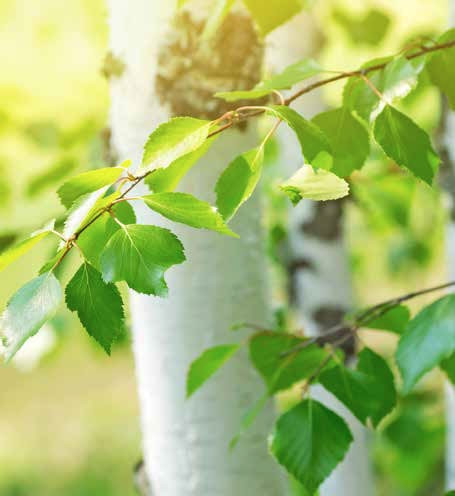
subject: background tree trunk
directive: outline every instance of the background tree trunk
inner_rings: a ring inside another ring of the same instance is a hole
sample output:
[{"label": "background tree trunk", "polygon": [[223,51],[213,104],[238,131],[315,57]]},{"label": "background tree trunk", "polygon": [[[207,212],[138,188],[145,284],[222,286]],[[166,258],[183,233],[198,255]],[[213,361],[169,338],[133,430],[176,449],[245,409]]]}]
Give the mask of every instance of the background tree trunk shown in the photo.
[{"label": "background tree trunk", "polygon": [[[242,415],[263,394],[264,386],[253,370],[244,351],[237,356],[205,387],[189,400],[185,402],[185,376],[189,365],[205,348],[243,338],[228,332],[231,324],[243,320],[261,323],[267,322],[268,299],[259,201],[257,196],[239,214],[231,226],[242,238],[237,240],[172,224],[171,228],[181,239],[185,247],[187,262],[168,273],[169,298],[162,299],[136,294],[131,295],[133,345],[140,401],[145,465],[153,496],[264,496],[281,496],[286,493],[282,475],[276,463],[268,453],[266,440],[274,419],[272,404],[267,406],[232,454],[228,450],[229,440],[237,433]],[[138,164],[148,134],[161,122],[176,114],[211,118],[221,115],[223,103],[217,104],[211,97],[216,90],[234,87],[250,87],[259,79],[262,62],[262,48],[257,39],[250,20],[243,12],[235,11],[224,25],[216,43],[202,48],[197,41],[202,25],[197,13],[207,13],[207,7],[192,1],[187,8],[176,15],[174,2],[166,0],[109,0],[112,53],[125,63],[125,73],[111,84],[112,107],[111,111],[112,143],[120,159],[131,158]],[[251,126],[224,134],[185,181],[181,189],[202,199],[214,201],[212,193],[217,177],[234,156],[256,145],[256,131]],[[139,211],[140,222],[169,225],[149,212]]]},{"label": "background tree trunk", "polygon": [[[351,309],[353,303],[349,261],[343,237],[344,201],[319,202],[303,201],[289,212],[289,239],[290,249],[289,272],[289,299],[300,327],[311,335],[319,334],[339,323],[346,311]],[[345,459],[321,487],[320,496],[370,496],[375,493],[368,452],[367,431],[336,398],[321,387],[314,387],[311,394],[347,419],[355,440]],[[276,30],[270,37],[267,57],[270,65],[276,72],[304,57],[317,57],[323,41],[323,37],[315,19],[307,13],[302,13],[285,25]],[[280,154],[279,159],[283,176],[288,177],[304,164],[300,147],[293,133],[283,125],[278,131]],[[309,96],[299,99],[292,105],[308,119],[325,109],[321,93],[314,92]]]}]

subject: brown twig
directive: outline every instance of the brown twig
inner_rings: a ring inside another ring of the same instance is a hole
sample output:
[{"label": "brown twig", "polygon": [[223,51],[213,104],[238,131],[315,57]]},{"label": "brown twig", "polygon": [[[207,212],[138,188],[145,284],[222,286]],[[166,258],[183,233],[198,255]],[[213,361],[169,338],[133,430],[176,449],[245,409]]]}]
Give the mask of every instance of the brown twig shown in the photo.
[{"label": "brown twig", "polygon": [[[256,116],[261,115],[267,110],[258,106],[243,106],[235,110],[227,112],[213,121],[215,125],[226,120],[227,122],[208,134],[207,139],[219,134],[239,123]],[[335,76],[324,79],[308,85],[281,102],[288,107],[295,100],[301,96],[325,85],[344,79],[352,77],[364,77],[371,72],[380,70],[385,68],[386,63],[381,63],[364,69],[341,73]],[[103,208],[86,224],[74,233],[72,237],[66,241],[66,248],[62,255],[51,270],[54,270],[63,260],[71,249],[73,240],[76,241],[80,235],[106,212],[110,211],[114,203],[111,203]],[[409,60],[440,50],[450,48],[455,46],[455,40],[444,43],[434,45],[430,47],[421,46],[421,50],[405,57]],[[125,201],[126,195],[154,171],[147,171],[141,175],[129,178],[132,182],[117,200]],[[276,129],[281,121],[278,120],[266,139],[270,137]]]},{"label": "brown twig", "polygon": [[442,290],[455,286],[455,281],[452,281],[421,290],[408,293],[403,295],[377,304],[368,308],[359,314],[350,321],[343,321],[329,329],[321,335],[307,340],[282,353],[281,356],[286,356],[314,344],[321,346],[325,344],[333,344],[340,339],[347,338],[356,333],[359,328],[366,326],[374,320],[380,317],[395,307],[404,302],[423,295]]}]

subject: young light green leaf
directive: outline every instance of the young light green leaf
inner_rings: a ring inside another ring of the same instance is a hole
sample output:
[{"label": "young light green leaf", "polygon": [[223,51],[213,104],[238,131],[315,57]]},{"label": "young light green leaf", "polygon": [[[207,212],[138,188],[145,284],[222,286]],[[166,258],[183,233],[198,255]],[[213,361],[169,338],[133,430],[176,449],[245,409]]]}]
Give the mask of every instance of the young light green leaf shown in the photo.
[{"label": "young light green leaf", "polygon": [[377,426],[382,419],[393,409],[396,403],[396,393],[393,375],[389,367],[383,358],[368,348],[364,348],[358,355],[358,361],[355,371],[340,364],[327,370],[319,377],[320,383],[350,409],[353,414],[363,423],[366,423],[367,419],[371,419],[373,426]]},{"label": "young light green leaf", "polygon": [[312,121],[321,129],[328,139],[332,150],[333,160],[331,171],[339,177],[345,177],[350,175],[353,171],[361,168],[365,162],[369,153],[369,138],[368,133],[362,124],[355,118],[346,106],[336,109],[321,113],[314,117]]},{"label": "young light green leaf", "polygon": [[122,332],[124,315],[122,299],[118,290],[114,284],[104,282],[100,273],[88,263],[83,263],[69,283],[66,288],[66,302],[69,309],[77,313],[82,324],[90,335],[110,354],[111,346],[116,337]]},{"label": "young light green leaf", "polygon": [[109,167],[90,171],[83,173],[72,178],[63,184],[57,191],[63,205],[68,208],[80,197],[98,190],[106,186],[112,185],[121,175],[125,171],[120,167]]},{"label": "young light green leaf", "polygon": [[[78,239],[78,245],[87,260],[99,271],[99,262],[102,249],[106,246],[111,237],[120,229],[120,226],[106,211],[101,217],[84,231],[81,234]],[[123,224],[132,224],[136,223],[136,217],[133,209],[129,203],[125,202],[120,202],[113,206],[112,211],[113,215]]]},{"label": "young light green leaf", "polygon": [[143,172],[150,171],[154,169],[165,168],[181,157],[196,150],[204,143],[207,138],[211,124],[210,121],[203,120],[190,117],[175,117],[157,127],[149,137],[147,142],[144,147],[144,152],[140,169]]},{"label": "young light green leaf", "polygon": [[230,219],[244,202],[248,200],[256,188],[262,172],[263,152],[263,148],[261,147],[249,151],[235,158],[224,171],[218,179],[215,190],[217,196],[216,203],[218,210],[226,221]]},{"label": "young light green leaf", "polygon": [[103,279],[107,282],[126,281],[129,287],[140,293],[150,294],[158,296],[167,296],[167,287],[164,277],[165,271],[172,266],[183,262],[185,258],[182,244],[172,232],[166,229],[150,225],[134,225],[125,225],[113,235],[101,255],[100,264],[102,271]]},{"label": "young light green leaf", "polygon": [[4,355],[6,362],[10,360],[22,346],[26,340],[37,333],[44,323],[54,316],[62,299],[62,293],[60,285],[52,272],[47,272],[30,281],[19,289],[12,297],[0,319],[0,351]]},{"label": "young light green leaf", "polygon": [[191,365],[187,377],[186,389],[187,397],[189,397],[205,383],[221,366],[229,360],[240,347],[238,344],[227,344],[213,347],[204,351]]},{"label": "young light green leaf", "polygon": [[[373,72],[367,76],[370,81],[378,90],[383,95],[382,100],[362,78],[350,78],[345,87],[344,94],[344,103],[350,110],[354,111],[367,122],[373,121],[379,114],[387,103],[390,104],[399,98],[403,98],[408,94],[416,87],[419,73],[422,69],[423,65],[414,64],[403,56],[394,58],[388,62],[383,70]],[[367,68],[372,65],[375,65],[376,61],[372,61],[361,68]]]},{"label": "young light green leaf", "polygon": [[275,91],[288,89],[296,84],[305,80],[323,71],[320,65],[312,59],[304,59],[287,67],[280,73],[275,75],[270,78],[260,82],[251,90],[225,92],[216,93],[215,96],[229,102],[241,100],[248,100],[261,98]]},{"label": "young light green leaf", "polygon": [[269,107],[271,113],[284,120],[295,132],[301,146],[302,152],[306,162],[315,168],[330,169],[333,163],[332,150],[328,139],[317,125],[312,122],[307,120],[297,112],[288,106],[282,106],[274,105]]},{"label": "young light green leaf", "polygon": [[178,184],[191,168],[205,155],[217,136],[213,136],[215,137],[208,139],[198,148],[194,151],[187,154],[174,161],[166,168],[157,169],[145,179],[145,182],[153,192],[158,193],[163,192],[174,191]]},{"label": "young light green leaf", "polygon": [[410,311],[405,305],[399,305],[392,308],[382,315],[366,323],[365,327],[372,329],[378,329],[388,331],[402,335],[410,319]]},{"label": "young light green leaf", "polygon": [[[80,229],[88,224],[93,217],[96,214],[111,201],[119,197],[119,192],[103,197],[108,187],[104,187],[96,191],[80,197],[75,201],[68,212],[68,216],[64,224],[63,235],[65,239],[68,239]],[[65,243],[62,241],[60,247]]]},{"label": "young light green leaf", "polygon": [[343,419],[320,403],[310,399],[302,402],[281,416],[276,423],[275,431],[270,440],[270,450],[281,465],[301,483],[310,494],[314,494],[320,485],[343,459],[347,452],[350,444],[353,440],[350,430]]},{"label": "young light green leaf", "polygon": [[349,185],[345,180],[328,171],[321,169],[314,170],[310,165],[304,165],[287,181],[279,186],[290,198],[295,206],[301,199],[322,200],[333,200],[343,198],[349,194]]},{"label": "young light green leaf", "polygon": [[259,29],[262,36],[264,36],[277,27],[284,23],[303,9],[303,2],[300,0],[268,0],[266,3],[261,0],[242,0],[251,14]]},{"label": "young light green leaf", "polygon": [[377,118],[374,125],[374,137],[387,156],[394,160],[397,164],[406,168],[416,176],[431,185],[434,177],[437,171],[440,160],[436,153],[432,147],[430,139],[426,132],[419,127],[408,117],[390,105],[386,105],[381,113]]},{"label": "young light green leaf", "polygon": [[200,200],[189,194],[176,192],[166,192],[147,195],[142,197],[143,201],[153,210],[171,220],[191,226],[195,228],[202,228],[211,230],[231,236],[239,237],[231,231],[225,223],[220,213],[208,203]]},{"label": "young light green leaf", "polygon": [[399,342],[396,354],[396,358],[403,380],[403,391],[408,394],[412,388],[423,375],[455,352],[455,294],[450,294],[438,300],[425,308],[413,319],[409,323]]},{"label": "young light green leaf", "polygon": [[8,266],[27,252],[40,241],[48,235],[54,228],[55,220],[52,220],[41,229],[33,233],[27,238],[21,242],[8,248],[8,249],[1,253],[0,254],[0,271],[4,270]]},{"label": "young light green leaf", "polygon": [[[455,110],[455,87],[454,83],[455,77],[455,47],[451,47],[451,48],[438,51],[431,54],[427,66],[430,77],[432,81],[442,92],[446,94],[451,108]],[[455,40],[455,28],[446,32],[438,39],[438,43],[445,43]]]},{"label": "young light green leaf", "polygon": [[[264,331],[254,335],[251,339],[249,348],[250,354],[250,358],[254,366],[263,378],[268,388],[269,394],[273,394],[278,391],[287,389],[296,382],[311,376],[318,368],[327,355],[326,351],[314,344],[303,347],[307,340],[288,334]],[[296,347],[302,347],[297,350],[293,351]]]}]

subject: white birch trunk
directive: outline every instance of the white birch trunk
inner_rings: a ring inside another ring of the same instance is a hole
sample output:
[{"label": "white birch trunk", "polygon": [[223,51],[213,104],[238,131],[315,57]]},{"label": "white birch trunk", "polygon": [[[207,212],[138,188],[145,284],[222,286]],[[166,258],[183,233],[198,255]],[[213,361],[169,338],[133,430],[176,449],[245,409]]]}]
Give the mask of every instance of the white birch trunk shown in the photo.
[{"label": "white birch trunk", "polygon": [[[289,215],[290,263],[290,297],[299,325],[309,334],[318,334],[338,323],[345,312],[352,308],[353,299],[348,256],[343,241],[343,202],[317,202],[303,201],[296,207],[291,209]],[[346,457],[320,489],[320,496],[370,496],[374,494],[373,481],[369,459],[367,431],[337,399],[320,387],[314,387],[312,391],[313,396],[335,410],[347,420],[355,439]],[[315,56],[321,42],[317,24],[308,14],[303,13],[271,35],[268,46],[268,64],[278,71],[287,65],[305,57]],[[280,161],[283,174],[289,176],[303,164],[301,150],[293,133],[283,125],[279,128],[280,152]],[[294,102],[294,108],[308,118],[324,109],[321,94],[314,92]]]},{"label": "white birch trunk", "polygon": [[[285,494],[282,473],[267,451],[267,437],[274,420],[273,405],[268,405],[231,454],[228,450],[229,440],[237,433],[242,415],[262,394],[264,386],[252,369],[244,351],[238,355],[189,401],[185,400],[185,377],[189,364],[206,348],[217,344],[235,341],[244,337],[229,332],[229,326],[238,321],[265,323],[267,319],[268,298],[265,274],[259,198],[255,197],[239,213],[231,227],[242,236],[239,240],[162,221],[144,209],[139,212],[141,222],[170,226],[184,243],[187,262],[168,271],[169,298],[162,299],[136,294],[131,295],[133,346],[140,401],[145,469],[153,496],[281,496]],[[109,0],[109,19],[111,30],[111,51],[127,65],[124,74],[111,83],[112,108],[111,117],[113,145],[120,159],[131,158],[138,164],[147,135],[160,123],[171,116],[173,102],[157,94],[156,85],[160,47],[186,34],[170,27],[176,3],[166,0]],[[183,190],[213,203],[213,190],[217,177],[235,155],[257,144],[255,129],[249,127],[245,130],[224,133],[184,183]],[[188,77],[195,95],[190,102],[197,106],[198,88],[208,82]],[[169,55],[167,70],[178,60]],[[187,90],[178,89],[180,98]]]}]

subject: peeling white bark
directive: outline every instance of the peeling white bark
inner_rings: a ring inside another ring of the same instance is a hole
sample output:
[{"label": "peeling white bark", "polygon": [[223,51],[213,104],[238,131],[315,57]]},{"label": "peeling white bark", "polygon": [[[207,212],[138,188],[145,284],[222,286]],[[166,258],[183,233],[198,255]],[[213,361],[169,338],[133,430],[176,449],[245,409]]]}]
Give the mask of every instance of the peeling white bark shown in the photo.
[{"label": "peeling white bark", "polygon": [[[255,197],[239,214],[232,227],[242,238],[237,240],[163,221],[144,209],[138,212],[140,221],[168,226],[179,236],[185,247],[187,262],[169,271],[167,277],[170,293],[166,300],[137,294],[131,294],[134,353],[139,394],[146,471],[154,496],[281,496],[285,494],[282,473],[267,451],[266,439],[274,418],[273,405],[268,406],[231,454],[228,450],[229,439],[237,432],[242,415],[262,393],[264,386],[258,376],[254,373],[245,353],[240,353],[190,400],[185,401],[185,375],[190,362],[206,348],[221,343],[231,342],[242,337],[229,332],[229,327],[236,321],[267,322],[267,283],[265,276],[259,198]],[[155,93],[154,79],[157,69],[158,47],[169,24],[176,3],[166,0],[109,0],[109,19],[111,30],[111,50],[126,63],[126,72],[111,84],[112,107],[111,116],[113,144],[120,159],[131,158],[138,164],[148,134],[161,122],[170,118],[169,110],[160,104]],[[212,191],[217,177],[235,155],[257,144],[255,130],[224,133],[186,180],[182,189],[202,199],[213,201]]]},{"label": "peeling white bark", "polygon": [[[324,330],[324,326],[315,317],[321,309],[346,310],[352,308],[352,290],[348,257],[341,234],[334,232],[322,236],[308,227],[304,233],[303,225],[326,222],[318,210],[315,202],[303,201],[289,212],[289,230],[290,248],[292,260],[290,265],[294,267],[294,275],[293,304],[299,324],[310,334],[317,334]],[[312,395],[346,418],[355,439],[345,459],[321,487],[320,496],[370,496],[374,494],[374,488],[368,452],[367,431],[339,401],[321,387],[312,388]],[[308,14],[303,13],[272,34],[268,46],[268,63],[276,71],[281,70],[287,65],[305,57],[314,56],[320,42],[318,27]],[[283,125],[279,128],[278,136],[280,143],[280,163],[284,176],[289,176],[303,164],[300,148],[293,133]],[[321,111],[324,107],[320,93],[315,92],[293,103],[294,108],[308,118]],[[330,209],[329,201],[324,205]]]}]

